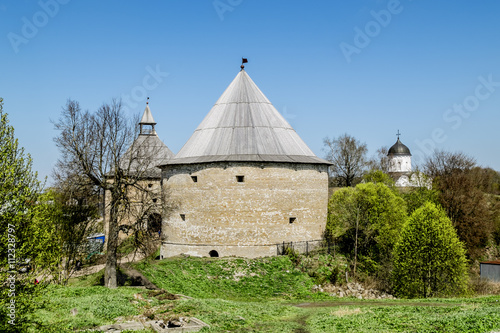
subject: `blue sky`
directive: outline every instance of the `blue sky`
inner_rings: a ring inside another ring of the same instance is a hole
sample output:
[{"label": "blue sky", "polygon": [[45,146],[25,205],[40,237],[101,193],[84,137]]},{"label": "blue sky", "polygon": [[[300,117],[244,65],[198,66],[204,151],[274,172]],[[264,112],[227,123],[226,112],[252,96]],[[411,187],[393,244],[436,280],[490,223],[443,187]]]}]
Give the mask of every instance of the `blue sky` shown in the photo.
[{"label": "blue sky", "polygon": [[397,129],[402,132],[401,139],[411,150],[417,164],[434,148],[463,152],[476,158],[478,164],[500,170],[500,132],[498,128],[500,117],[500,1],[471,1],[437,2],[421,0],[379,1],[288,1],[240,0],[190,1],[0,0],[0,47],[2,58],[0,69],[0,95],[20,143],[33,157],[34,167],[42,177],[50,175],[59,153],[52,140],[57,134],[50,120],[57,120],[68,98],[78,100],[83,108],[93,110],[114,98],[122,97],[131,116],[142,113],[148,95],[160,138],[176,153],[181,148],[224,90],[238,73],[241,57],[247,57],[246,71],[314,152],[323,158],[323,138],[349,133],[367,144],[371,156],[380,146],[390,146],[395,142]]}]

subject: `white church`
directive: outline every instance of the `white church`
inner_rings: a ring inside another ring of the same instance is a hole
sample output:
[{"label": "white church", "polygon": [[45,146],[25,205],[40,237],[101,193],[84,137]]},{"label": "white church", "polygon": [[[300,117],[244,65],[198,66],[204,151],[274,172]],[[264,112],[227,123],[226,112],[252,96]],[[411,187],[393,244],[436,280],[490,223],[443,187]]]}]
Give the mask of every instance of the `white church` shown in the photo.
[{"label": "white church", "polygon": [[398,130],[396,143],[388,149],[388,174],[394,179],[396,187],[425,187],[430,188],[431,184],[431,181],[425,178],[423,174],[419,172],[412,172],[411,159],[411,153],[408,147],[401,142],[399,138],[400,135]]}]

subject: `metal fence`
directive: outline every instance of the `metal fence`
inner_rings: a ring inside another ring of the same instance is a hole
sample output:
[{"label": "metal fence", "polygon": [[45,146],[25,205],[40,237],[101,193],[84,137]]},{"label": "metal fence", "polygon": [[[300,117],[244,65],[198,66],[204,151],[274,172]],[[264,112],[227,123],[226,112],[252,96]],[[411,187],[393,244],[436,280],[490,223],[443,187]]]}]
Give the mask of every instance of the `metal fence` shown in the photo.
[{"label": "metal fence", "polygon": [[310,241],[286,242],[276,244],[277,250],[277,255],[284,255],[288,254],[289,250],[292,250],[299,253],[309,255],[310,252],[316,250],[323,248],[323,240],[312,240]]},{"label": "metal fence", "polygon": [[336,244],[329,242],[325,240],[313,240],[309,241],[285,242],[276,244],[277,251],[277,255],[286,255],[289,253],[289,249],[301,254],[309,255],[311,251],[323,253],[334,254],[338,251],[338,247]]}]

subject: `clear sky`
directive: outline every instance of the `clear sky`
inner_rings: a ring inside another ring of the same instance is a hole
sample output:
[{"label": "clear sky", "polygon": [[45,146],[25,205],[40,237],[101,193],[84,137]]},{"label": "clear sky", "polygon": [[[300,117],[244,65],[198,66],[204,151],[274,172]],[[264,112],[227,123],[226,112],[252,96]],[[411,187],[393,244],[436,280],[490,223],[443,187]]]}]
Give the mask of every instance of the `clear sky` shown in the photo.
[{"label": "clear sky", "polygon": [[500,1],[365,0],[361,1],[228,0],[200,1],[0,0],[0,51],[0,95],[20,143],[33,156],[34,168],[42,177],[50,175],[59,153],[52,140],[57,134],[50,120],[57,120],[68,98],[78,100],[83,108],[93,110],[114,98],[122,98],[130,115],[142,114],[148,95],[160,138],[176,153],[187,140],[221,94],[238,73],[242,57],[248,58],[247,73],[317,155],[324,158],[323,138],[349,133],[368,145],[370,156],[381,146],[391,146],[396,140],[396,130],[402,131],[401,139],[411,150],[416,164],[434,148],[463,152],[476,158],[478,164],[500,170],[500,18]]}]

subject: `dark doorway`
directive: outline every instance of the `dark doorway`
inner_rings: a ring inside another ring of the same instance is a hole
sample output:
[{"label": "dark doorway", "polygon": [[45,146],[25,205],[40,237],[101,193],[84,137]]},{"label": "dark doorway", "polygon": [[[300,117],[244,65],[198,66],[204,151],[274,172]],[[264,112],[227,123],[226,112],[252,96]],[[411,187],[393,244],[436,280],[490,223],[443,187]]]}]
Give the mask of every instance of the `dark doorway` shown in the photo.
[{"label": "dark doorway", "polygon": [[219,255],[217,251],[215,250],[211,250],[209,253],[210,257],[219,257]]}]

